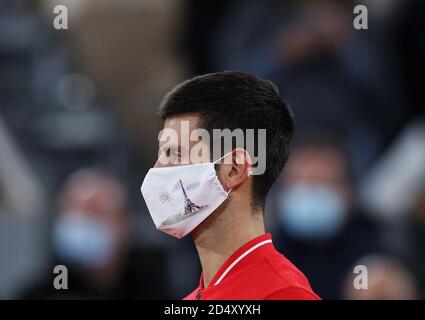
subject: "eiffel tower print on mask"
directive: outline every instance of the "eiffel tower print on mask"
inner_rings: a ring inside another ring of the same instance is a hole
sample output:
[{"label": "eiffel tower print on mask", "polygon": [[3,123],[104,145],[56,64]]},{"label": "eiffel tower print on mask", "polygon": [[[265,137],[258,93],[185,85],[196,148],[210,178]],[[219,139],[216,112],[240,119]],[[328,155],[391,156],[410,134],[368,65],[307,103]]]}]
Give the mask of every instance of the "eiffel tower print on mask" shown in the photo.
[{"label": "eiffel tower print on mask", "polygon": [[181,179],[179,179],[180,184],[185,200],[184,209],[184,213],[180,212],[177,214],[172,216],[166,220],[162,222],[161,227],[165,227],[179,222],[184,220],[194,215],[202,209],[207,207],[207,205],[204,205],[200,206],[194,203],[190,200],[184,187],[183,183]]}]

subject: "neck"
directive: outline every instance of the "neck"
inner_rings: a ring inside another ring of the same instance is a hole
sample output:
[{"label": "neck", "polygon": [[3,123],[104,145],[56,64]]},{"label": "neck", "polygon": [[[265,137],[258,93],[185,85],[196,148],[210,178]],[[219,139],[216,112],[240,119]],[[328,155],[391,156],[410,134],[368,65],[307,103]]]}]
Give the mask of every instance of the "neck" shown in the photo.
[{"label": "neck", "polygon": [[255,210],[241,203],[233,205],[233,208],[229,207],[219,208],[210,216],[192,233],[201,263],[203,275],[204,289],[208,286],[220,268],[233,253],[242,246],[251,240],[265,233],[263,214],[262,209]]}]

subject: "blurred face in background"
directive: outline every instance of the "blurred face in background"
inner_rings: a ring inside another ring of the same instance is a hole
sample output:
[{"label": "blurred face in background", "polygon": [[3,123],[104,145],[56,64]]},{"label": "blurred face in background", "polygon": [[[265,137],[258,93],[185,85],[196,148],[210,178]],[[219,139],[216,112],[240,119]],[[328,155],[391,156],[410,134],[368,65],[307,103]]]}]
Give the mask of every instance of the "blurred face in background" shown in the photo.
[{"label": "blurred face in background", "polygon": [[350,185],[347,175],[347,164],[342,152],[330,146],[312,146],[299,147],[294,149],[288,163],[283,179],[283,184],[278,199],[278,214],[281,226],[288,236],[300,240],[312,240],[329,239],[336,235],[344,225],[348,215],[350,198]]},{"label": "blurred face in background", "polygon": [[308,61],[314,57],[332,54],[348,43],[352,34],[352,7],[350,1],[336,0],[297,0],[292,2],[296,8],[296,16],[294,20],[291,24],[284,26],[281,38],[281,47],[290,63],[300,63]]},{"label": "blurred face in background", "polygon": [[127,243],[127,225],[125,207],[125,195],[123,187],[111,178],[97,174],[82,174],[72,178],[66,185],[60,199],[60,212],[54,225],[53,236],[54,249],[58,257],[81,271],[88,270],[95,270],[107,267],[115,263],[117,259],[124,250]]}]

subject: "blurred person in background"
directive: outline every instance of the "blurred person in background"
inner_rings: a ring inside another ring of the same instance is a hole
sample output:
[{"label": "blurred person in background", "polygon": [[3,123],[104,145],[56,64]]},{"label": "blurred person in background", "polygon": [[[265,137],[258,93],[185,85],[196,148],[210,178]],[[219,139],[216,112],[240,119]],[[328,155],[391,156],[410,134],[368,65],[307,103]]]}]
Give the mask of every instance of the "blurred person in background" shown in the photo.
[{"label": "blurred person in background", "polygon": [[185,20],[183,32],[183,37],[181,45],[189,63],[189,72],[192,74],[198,74],[209,73],[215,71],[212,53],[212,49],[213,43],[210,39],[214,36],[217,25],[220,21],[222,16],[226,11],[236,0],[211,0],[207,1],[189,0],[184,0],[185,6]]},{"label": "blurred person in background", "polygon": [[371,10],[369,20],[369,30],[354,30],[353,25],[353,9],[356,3],[350,0],[288,0],[244,1],[239,0],[230,6],[218,25],[213,42],[213,55],[216,68],[246,71],[272,80],[282,89],[281,93],[289,101],[297,119],[297,128],[319,127],[336,131],[346,142],[356,179],[371,162],[394,135],[404,112],[401,102],[402,98],[397,80],[393,54],[386,33],[385,25],[378,25],[377,20],[373,18],[375,12]]},{"label": "blurred person in background", "polygon": [[279,228],[278,246],[287,252],[288,259],[292,259],[309,278],[312,286],[323,299],[335,299],[342,298],[341,290],[341,283],[348,269],[354,261],[364,255],[377,249],[379,240],[375,226],[363,216],[362,212],[358,211],[352,192],[353,187],[350,178],[350,164],[343,148],[333,136],[325,134],[310,132],[296,142],[280,185],[275,195],[276,210]]},{"label": "blurred person in background", "polygon": [[67,298],[99,299],[122,298],[140,298],[153,299],[162,297],[161,271],[160,255],[154,252],[137,252],[131,248],[130,237],[130,223],[127,210],[127,193],[122,184],[109,173],[88,169],[75,172],[66,182],[59,199],[59,213],[53,224],[52,243],[57,264],[65,265],[69,271],[68,290],[55,290],[53,286],[53,268],[49,270],[50,276],[24,293],[23,297],[32,299]]},{"label": "blurred person in background", "polygon": [[367,283],[367,288],[360,288],[356,289],[354,285],[354,280],[357,275],[350,272],[347,277],[344,284],[344,298],[351,300],[412,300],[417,298],[416,288],[412,276],[404,265],[395,259],[387,256],[371,255],[358,260],[357,265],[365,266],[367,270],[365,280]]},{"label": "blurred person in background", "polygon": [[425,63],[423,58],[425,54],[425,38],[417,36],[419,30],[424,30],[425,24],[425,2],[420,0],[405,1],[395,17],[395,35],[398,60],[396,64],[400,71],[400,77],[401,87],[405,93],[406,101],[402,106],[405,114],[400,128],[397,134],[368,170],[363,173],[359,189],[362,201],[368,209],[387,223],[394,225],[389,238],[394,238],[394,231],[400,224],[400,220],[404,220],[407,213],[410,209],[414,196],[418,193],[425,174],[425,104],[422,77],[425,71]]}]

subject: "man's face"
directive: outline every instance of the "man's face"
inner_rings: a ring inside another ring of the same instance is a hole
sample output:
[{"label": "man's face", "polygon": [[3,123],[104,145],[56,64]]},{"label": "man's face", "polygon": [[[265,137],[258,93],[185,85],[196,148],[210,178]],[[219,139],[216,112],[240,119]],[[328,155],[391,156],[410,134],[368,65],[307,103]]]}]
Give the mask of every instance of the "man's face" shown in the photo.
[{"label": "man's face", "polygon": [[[192,115],[183,115],[169,118],[165,121],[163,130],[159,144],[159,148],[158,159],[154,167],[166,167],[198,163],[210,162],[210,154],[208,145],[200,139],[197,139],[197,135],[195,134],[199,129],[198,125],[200,117]],[[201,144],[204,148],[198,148]],[[194,154],[196,145],[196,154]]]}]

